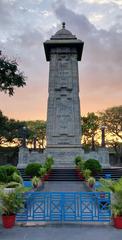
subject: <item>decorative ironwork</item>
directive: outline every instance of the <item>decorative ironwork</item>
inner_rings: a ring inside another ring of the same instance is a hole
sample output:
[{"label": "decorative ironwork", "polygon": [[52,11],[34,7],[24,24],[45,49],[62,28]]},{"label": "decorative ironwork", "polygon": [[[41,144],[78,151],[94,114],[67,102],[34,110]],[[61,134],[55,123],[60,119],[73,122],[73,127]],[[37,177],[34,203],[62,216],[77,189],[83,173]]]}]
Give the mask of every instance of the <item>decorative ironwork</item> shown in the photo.
[{"label": "decorative ironwork", "polygon": [[18,213],[16,218],[17,220],[18,221],[24,222],[31,221],[64,222],[110,222],[111,217],[110,202],[110,193],[104,192],[105,193],[95,192],[40,192],[33,192],[31,193],[26,193],[25,196],[25,206],[21,213]]}]

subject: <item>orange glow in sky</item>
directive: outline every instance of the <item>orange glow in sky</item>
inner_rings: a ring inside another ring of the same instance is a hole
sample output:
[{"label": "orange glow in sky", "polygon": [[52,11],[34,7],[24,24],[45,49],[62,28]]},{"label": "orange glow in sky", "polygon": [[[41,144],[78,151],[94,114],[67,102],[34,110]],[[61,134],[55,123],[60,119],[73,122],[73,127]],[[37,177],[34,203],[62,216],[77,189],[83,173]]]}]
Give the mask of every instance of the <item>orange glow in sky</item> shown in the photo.
[{"label": "orange glow in sky", "polygon": [[10,97],[0,91],[0,110],[8,117],[20,120],[46,120],[47,110],[48,86],[48,81],[49,65],[46,61],[43,44],[44,41],[49,39],[55,32],[61,28],[61,22],[66,21],[66,28],[72,32],[78,38],[84,41],[84,46],[82,60],[79,64],[80,101],[81,107],[81,115],[84,115],[88,112],[94,112],[101,111],[109,107],[122,105],[122,46],[121,42],[122,38],[121,17],[121,0],[119,1],[114,0],[112,5],[110,0],[101,1],[89,0],[80,1],[78,0],[64,0],[60,2],[55,0],[49,1],[19,1],[16,0],[12,1],[0,1],[0,49],[2,53],[16,59],[21,70],[27,77],[27,86],[20,89],[15,89],[15,95]]}]

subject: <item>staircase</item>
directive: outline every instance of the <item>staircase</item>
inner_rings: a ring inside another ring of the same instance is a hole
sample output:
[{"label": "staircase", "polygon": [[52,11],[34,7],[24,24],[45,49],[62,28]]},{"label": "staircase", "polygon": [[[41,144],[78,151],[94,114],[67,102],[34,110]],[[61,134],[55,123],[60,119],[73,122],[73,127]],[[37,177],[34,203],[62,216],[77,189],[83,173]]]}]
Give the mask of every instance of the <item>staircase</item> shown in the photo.
[{"label": "staircase", "polygon": [[116,180],[120,178],[121,176],[122,178],[122,168],[107,168],[103,169],[102,173],[98,174],[97,173],[94,177],[97,179],[95,180],[99,180],[99,178],[105,178],[106,173],[107,174],[111,174],[111,179]]},{"label": "staircase", "polygon": [[77,175],[75,169],[71,168],[73,169],[67,169],[69,168],[65,169],[61,168],[62,169],[52,169],[51,173],[49,177],[48,181],[81,181],[79,177]]},{"label": "staircase", "polygon": [[[75,169],[73,168],[55,168],[54,170],[53,168],[49,177],[48,181],[81,181],[83,180],[79,178],[77,174]],[[111,179],[116,180],[121,177],[122,177],[122,168],[107,168],[103,169],[102,173],[98,174],[95,175],[96,180],[99,180],[100,177],[105,178],[105,174],[111,174]],[[19,168],[21,169],[18,169],[24,181],[30,180],[30,177],[26,175],[23,168]]]},{"label": "staircase", "polygon": [[18,168],[18,170],[20,173],[20,174],[24,181],[29,181],[30,179],[30,177],[25,174],[24,168]]},{"label": "staircase", "polygon": [[[62,169],[52,169],[51,173],[50,173],[48,181],[81,181],[77,175],[75,169],[66,169],[60,168]],[[18,169],[23,179],[23,180],[27,181],[30,180],[30,177],[26,175],[23,168],[20,168]]]}]

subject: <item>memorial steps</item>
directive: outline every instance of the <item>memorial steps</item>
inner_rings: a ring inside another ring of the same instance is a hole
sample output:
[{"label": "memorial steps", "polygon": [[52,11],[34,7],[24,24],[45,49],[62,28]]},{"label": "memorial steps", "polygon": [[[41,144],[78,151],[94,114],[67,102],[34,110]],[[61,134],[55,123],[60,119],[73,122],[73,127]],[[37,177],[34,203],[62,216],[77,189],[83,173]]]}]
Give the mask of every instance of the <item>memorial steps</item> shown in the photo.
[{"label": "memorial steps", "polygon": [[18,168],[18,172],[19,171],[21,176],[23,179],[23,180],[27,181],[31,179],[30,177],[25,174],[25,172],[24,168]]},{"label": "memorial steps", "polygon": [[60,168],[62,169],[52,169],[51,173],[49,177],[48,181],[81,181],[77,174],[75,169],[66,169]]},{"label": "memorial steps", "polygon": [[111,179],[116,180],[121,177],[122,177],[122,168],[107,168],[103,169],[102,173],[96,174],[95,177],[97,181],[99,178],[105,178],[106,177],[107,178],[106,174],[110,174],[111,175]]},{"label": "memorial steps", "polygon": [[[76,170],[72,168],[73,169],[66,169],[60,168],[62,169],[58,169],[54,168],[56,169],[52,169],[51,173],[49,177],[48,181],[83,181],[77,176],[76,171]],[[106,173],[107,174],[111,174],[111,179],[116,180],[121,177],[122,177],[122,168],[107,168],[103,169],[102,173],[95,175],[96,180],[97,180],[102,177],[105,178]],[[18,169],[24,181],[25,180],[30,180],[30,176],[29,178],[25,173],[23,168],[19,168],[21,169]]]}]

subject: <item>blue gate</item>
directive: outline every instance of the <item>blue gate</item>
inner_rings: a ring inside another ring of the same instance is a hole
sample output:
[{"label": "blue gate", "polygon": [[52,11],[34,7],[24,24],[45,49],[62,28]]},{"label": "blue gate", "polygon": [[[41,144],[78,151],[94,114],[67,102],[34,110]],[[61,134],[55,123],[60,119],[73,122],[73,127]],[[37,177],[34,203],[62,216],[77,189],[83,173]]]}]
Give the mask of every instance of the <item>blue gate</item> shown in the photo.
[{"label": "blue gate", "polygon": [[24,209],[22,209],[21,213],[18,213],[16,219],[21,222],[34,221],[58,222],[109,222],[111,217],[110,202],[110,193],[106,192],[102,193],[98,192],[34,192],[32,193],[26,193],[25,196],[25,205]]}]

